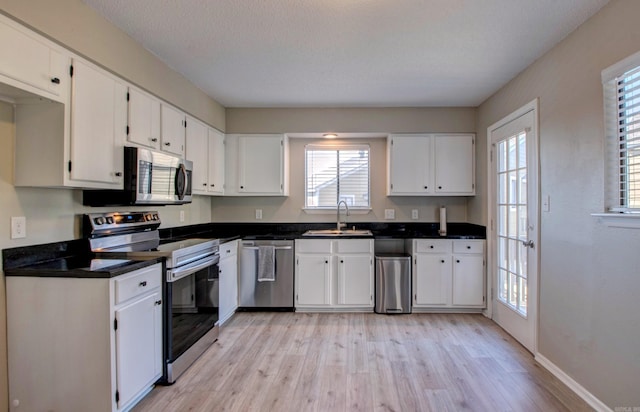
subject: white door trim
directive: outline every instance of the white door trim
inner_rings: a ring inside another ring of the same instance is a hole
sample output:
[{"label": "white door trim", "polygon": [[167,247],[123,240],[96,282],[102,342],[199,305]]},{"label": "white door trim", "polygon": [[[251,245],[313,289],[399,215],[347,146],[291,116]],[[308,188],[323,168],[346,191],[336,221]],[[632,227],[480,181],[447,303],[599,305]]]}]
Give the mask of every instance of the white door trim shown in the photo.
[{"label": "white door trim", "polygon": [[[497,297],[494,282],[494,277],[496,270],[495,256],[496,252],[496,246],[494,241],[496,228],[495,224],[496,220],[494,204],[496,193],[495,183],[492,177],[492,144],[491,140],[492,132],[530,112],[534,114],[535,133],[531,136],[534,140],[537,161],[533,164],[528,164],[529,169],[528,173],[536,176],[536,190],[540,195],[539,116],[539,99],[536,98],[505,117],[494,123],[487,128],[487,210],[488,215],[487,236],[487,297],[487,307],[485,315],[493,319],[494,301]],[[534,323],[533,355],[537,354],[539,319],[539,301],[540,243],[540,196],[538,196],[537,204],[534,204],[537,222],[537,228],[534,240],[537,250],[537,257],[536,272],[528,274],[535,277],[537,285],[535,296]]]}]

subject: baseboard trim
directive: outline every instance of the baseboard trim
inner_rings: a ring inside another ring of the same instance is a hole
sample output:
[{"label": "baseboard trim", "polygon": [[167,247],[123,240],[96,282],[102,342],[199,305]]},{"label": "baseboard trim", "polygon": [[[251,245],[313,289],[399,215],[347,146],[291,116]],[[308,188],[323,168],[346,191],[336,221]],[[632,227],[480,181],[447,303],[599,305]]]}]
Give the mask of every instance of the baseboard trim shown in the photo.
[{"label": "baseboard trim", "polygon": [[593,408],[599,412],[613,412],[611,408],[610,408],[585,388],[567,374],[551,361],[539,353],[534,356],[536,361],[566,385]]}]

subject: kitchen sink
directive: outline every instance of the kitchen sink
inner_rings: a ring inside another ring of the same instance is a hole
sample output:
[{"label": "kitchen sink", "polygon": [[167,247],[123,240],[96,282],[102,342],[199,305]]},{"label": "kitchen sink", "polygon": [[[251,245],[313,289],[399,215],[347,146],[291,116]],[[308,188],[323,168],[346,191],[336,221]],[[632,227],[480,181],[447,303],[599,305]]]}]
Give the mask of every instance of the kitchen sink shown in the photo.
[{"label": "kitchen sink", "polygon": [[351,229],[347,230],[327,229],[322,230],[309,230],[303,233],[303,236],[324,236],[329,237],[352,236],[372,236],[372,232],[369,230],[359,230]]}]

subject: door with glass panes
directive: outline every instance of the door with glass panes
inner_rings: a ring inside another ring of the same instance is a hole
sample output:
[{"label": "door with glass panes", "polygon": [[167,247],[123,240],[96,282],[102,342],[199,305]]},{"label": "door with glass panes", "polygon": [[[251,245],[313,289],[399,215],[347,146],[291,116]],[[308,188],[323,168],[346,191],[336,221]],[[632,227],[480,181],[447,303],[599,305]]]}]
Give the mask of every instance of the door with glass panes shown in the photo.
[{"label": "door with glass panes", "polygon": [[492,316],[495,321],[529,350],[535,354],[536,339],[538,272],[538,192],[537,107],[537,100],[528,105],[489,128],[490,150],[490,198],[489,202],[491,247],[490,248],[490,270],[493,286],[493,303]]}]

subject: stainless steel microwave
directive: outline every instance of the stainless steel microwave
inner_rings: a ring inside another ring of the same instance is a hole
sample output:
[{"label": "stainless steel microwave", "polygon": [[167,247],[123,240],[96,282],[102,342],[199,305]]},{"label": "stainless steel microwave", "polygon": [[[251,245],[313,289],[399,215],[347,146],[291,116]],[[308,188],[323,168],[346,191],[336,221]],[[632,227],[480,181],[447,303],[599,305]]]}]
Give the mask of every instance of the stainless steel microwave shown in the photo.
[{"label": "stainless steel microwave", "polygon": [[192,162],[169,154],[136,147],[124,147],[124,190],[83,190],[83,204],[90,206],[150,205],[162,205],[191,203],[192,197]]}]

